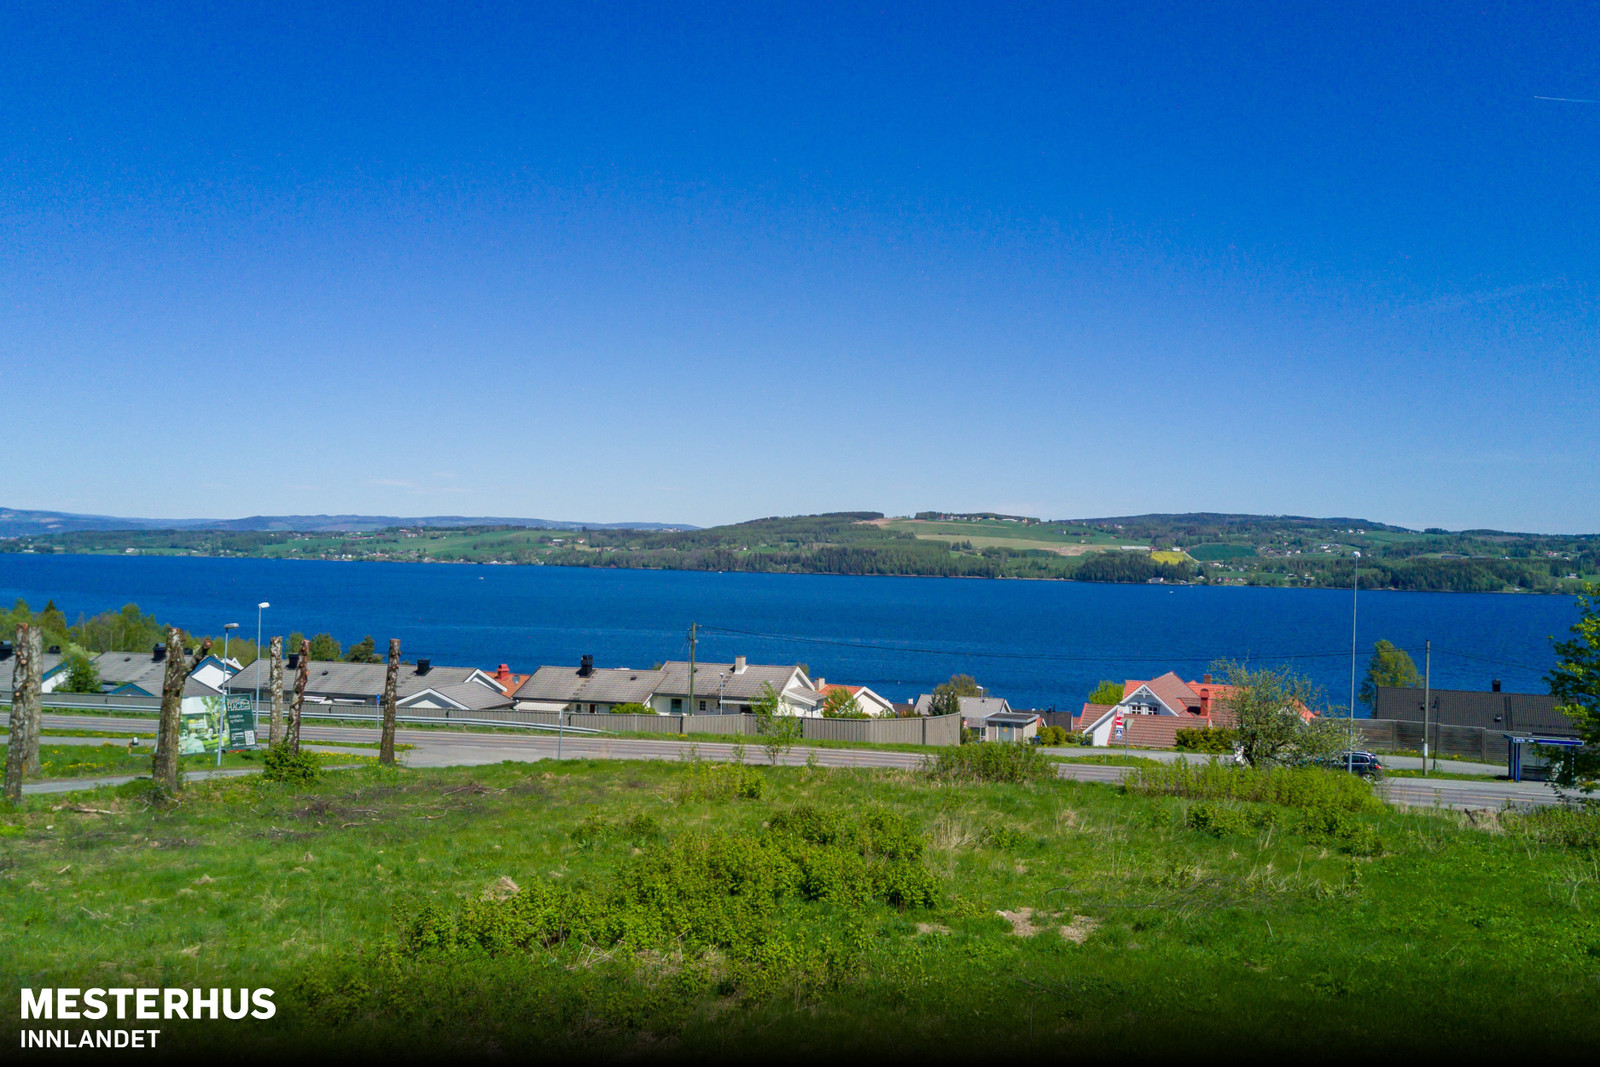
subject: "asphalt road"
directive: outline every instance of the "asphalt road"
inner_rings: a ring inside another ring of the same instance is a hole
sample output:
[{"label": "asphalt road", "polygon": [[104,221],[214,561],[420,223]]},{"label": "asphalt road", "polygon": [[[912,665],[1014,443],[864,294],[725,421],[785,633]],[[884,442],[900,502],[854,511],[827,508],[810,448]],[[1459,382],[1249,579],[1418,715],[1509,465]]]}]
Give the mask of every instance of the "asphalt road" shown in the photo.
[{"label": "asphalt road", "polygon": [[[733,744],[579,736],[558,737],[548,734],[471,732],[400,727],[396,739],[415,748],[402,754],[405,764],[416,767],[472,766],[504,762],[525,762],[557,758],[570,759],[632,759],[681,760],[693,757],[724,762],[736,758]],[[1410,806],[1497,809],[1509,802],[1523,807],[1556,802],[1554,791],[1539,783],[1436,781],[1420,779],[1389,779],[1379,787],[1390,802]],[[778,761],[787,765],[804,765],[811,759],[819,766],[917,769],[926,758],[923,754],[860,749],[794,747]],[[45,727],[109,731],[150,732],[153,722],[150,718],[45,714]],[[337,747],[339,743],[376,741],[376,728],[307,725],[302,728],[302,739]],[[1129,769],[1123,767],[1074,764],[1064,761],[1057,764],[1058,776],[1071,780],[1107,783],[1119,782]],[[767,762],[766,753],[755,743],[744,745],[744,760],[758,764]],[[66,783],[36,783],[40,786]]]}]

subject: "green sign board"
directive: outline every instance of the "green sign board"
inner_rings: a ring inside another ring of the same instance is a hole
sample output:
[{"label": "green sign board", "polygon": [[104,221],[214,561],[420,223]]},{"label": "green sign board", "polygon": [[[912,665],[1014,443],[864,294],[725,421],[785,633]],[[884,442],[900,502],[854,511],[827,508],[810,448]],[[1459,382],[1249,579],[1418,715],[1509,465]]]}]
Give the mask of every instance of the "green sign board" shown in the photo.
[{"label": "green sign board", "polygon": [[226,724],[226,749],[256,748],[256,717],[253,699],[250,695],[227,695],[226,700],[225,716]]}]

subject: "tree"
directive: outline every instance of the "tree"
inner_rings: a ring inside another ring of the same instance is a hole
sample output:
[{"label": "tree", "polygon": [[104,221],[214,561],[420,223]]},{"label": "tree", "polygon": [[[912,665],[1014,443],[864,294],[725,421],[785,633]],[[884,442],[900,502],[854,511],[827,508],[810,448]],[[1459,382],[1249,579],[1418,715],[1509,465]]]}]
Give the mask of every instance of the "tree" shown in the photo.
[{"label": "tree", "polygon": [[955,693],[947,690],[942,691],[942,686],[936,688],[930,701],[929,710],[929,716],[940,716],[958,714],[960,710],[959,699]]},{"label": "tree", "polygon": [[934,694],[947,693],[957,696],[977,697],[981,695],[981,689],[972,676],[963,674],[955,674],[946,682],[935,687]]},{"label": "tree", "polygon": [[78,653],[70,656],[67,676],[63,684],[58,687],[58,691],[72,693],[96,694],[101,692],[101,681],[98,671],[93,662],[86,654]]},{"label": "tree", "polygon": [[[385,683],[383,694],[382,721],[379,760],[379,764],[392,765],[395,761],[395,725],[397,710],[397,685],[400,662],[400,640],[392,637],[389,642]],[[372,639],[369,634],[364,641],[368,648],[372,648]]]},{"label": "tree", "polygon": [[284,748],[290,755],[297,755],[299,751],[301,724],[305,693],[309,678],[310,648],[311,642],[303,639],[300,645],[298,667],[294,684],[292,701],[285,733]]},{"label": "tree", "polygon": [[376,663],[383,661],[375,652],[375,645],[373,637],[369,634],[360,641],[350,647],[343,657],[346,662],[355,663]]},{"label": "tree", "polygon": [[10,730],[4,781],[4,798],[14,804],[22,800],[22,783],[25,776],[39,770],[38,741],[41,730],[40,698],[41,684],[40,670],[41,636],[38,627],[23,621],[15,627],[15,661],[13,665],[13,700],[10,718]]},{"label": "tree", "polygon": [[305,647],[309,649],[309,658],[318,661],[337,661],[341,658],[342,650],[340,643],[328,633],[324,632],[313,635]]},{"label": "tree", "polygon": [[822,715],[826,718],[868,718],[854,694],[844,687],[837,687],[829,690],[824,699],[822,707]]},{"label": "tree", "polygon": [[[157,744],[152,760],[152,780],[170,793],[176,793],[180,786],[179,757],[182,693],[188,679],[189,665],[180,630],[176,627],[168,627],[166,649],[167,661],[164,674]],[[208,639],[202,643],[197,659],[202,659],[209,651],[211,643]]]},{"label": "tree", "polygon": [[1287,667],[1252,670],[1245,664],[1222,661],[1212,668],[1225,677],[1227,687],[1216,699],[1235,734],[1235,740],[1243,759],[1252,767],[1301,764],[1330,756],[1344,747],[1346,740],[1342,725],[1324,716],[1305,720],[1303,713],[1321,703],[1321,694],[1309,679],[1295,674]]},{"label": "tree", "polygon": [[1422,683],[1422,678],[1408,653],[1398,648],[1388,641],[1380,639],[1374,645],[1374,650],[1359,692],[1359,699],[1370,709],[1375,708],[1377,687],[1419,688]]},{"label": "tree", "polygon": [[772,764],[776,765],[781,757],[787,754],[804,731],[802,723],[784,704],[779,694],[769,682],[763,684],[760,695],[752,702],[751,709],[756,718],[757,730],[762,739],[762,747],[767,753]]},{"label": "tree", "polygon": [[280,635],[270,639],[269,684],[270,713],[269,722],[269,743],[272,747],[280,744],[284,736],[283,661],[283,639]]},{"label": "tree", "polygon": [[1116,705],[1122,702],[1124,694],[1124,686],[1112,680],[1102,680],[1088,696],[1088,702],[1101,705]]},{"label": "tree", "polygon": [[1585,592],[1576,598],[1581,617],[1570,629],[1571,637],[1558,643],[1551,637],[1558,660],[1557,666],[1546,675],[1546,680],[1562,711],[1573,721],[1584,743],[1562,777],[1588,794],[1600,785],[1600,586],[1586,582]]}]

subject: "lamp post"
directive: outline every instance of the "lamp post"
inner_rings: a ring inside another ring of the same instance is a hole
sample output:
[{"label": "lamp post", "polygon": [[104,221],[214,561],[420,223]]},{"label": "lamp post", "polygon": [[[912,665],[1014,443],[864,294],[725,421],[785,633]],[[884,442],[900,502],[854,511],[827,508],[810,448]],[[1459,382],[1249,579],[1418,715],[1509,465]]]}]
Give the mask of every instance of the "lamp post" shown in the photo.
[{"label": "lamp post", "polygon": [[1359,567],[1360,551],[1355,551],[1353,555],[1352,612],[1352,640],[1349,711],[1349,745],[1347,749],[1347,771],[1353,773],[1354,753],[1354,708],[1356,696],[1357,646],[1357,609],[1359,586]]},{"label": "lamp post", "polygon": [[217,741],[217,767],[221,765],[227,727],[227,699],[229,691],[229,683],[231,677],[228,673],[228,649],[231,632],[239,628],[239,623],[231,622],[224,625],[224,646],[223,667],[224,673],[223,686],[224,704],[218,720]]},{"label": "lamp post", "polygon": [[[258,602],[258,617],[256,657],[259,661],[262,657],[262,612],[271,606],[268,602]],[[256,675],[256,681],[252,714],[254,720],[253,725],[258,726],[261,672],[258,668]]]}]

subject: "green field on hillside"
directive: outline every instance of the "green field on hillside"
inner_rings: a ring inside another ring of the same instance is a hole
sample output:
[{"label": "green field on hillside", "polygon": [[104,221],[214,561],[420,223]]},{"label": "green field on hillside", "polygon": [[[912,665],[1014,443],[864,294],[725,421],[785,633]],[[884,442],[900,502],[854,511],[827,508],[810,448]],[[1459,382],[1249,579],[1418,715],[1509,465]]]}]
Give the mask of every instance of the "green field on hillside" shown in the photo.
[{"label": "green field on hillside", "polygon": [[[989,782],[951,774],[677,763],[548,762],[433,771],[370,768],[330,774],[312,788],[247,779],[191,785],[168,807],[134,785],[75,799],[33,798],[0,819],[0,872],[8,893],[0,965],[15,987],[272,987],[280,1011],[271,1022],[163,1022],[163,1048],[179,1055],[418,1055],[673,1058],[871,1054],[913,1057],[1230,1055],[1248,1034],[1252,1056],[1490,1055],[1573,1056],[1600,1041],[1600,899],[1593,824],[1559,814],[1475,825],[1456,813],[1386,809],[1359,781],[1314,771],[1254,783],[1275,803],[1163,794],[1171,773],[1149,768],[1152,794],[1050,779]],[[991,774],[1022,773],[1010,758],[989,762]],[[0,1040],[18,1042],[14,1013]]]}]

